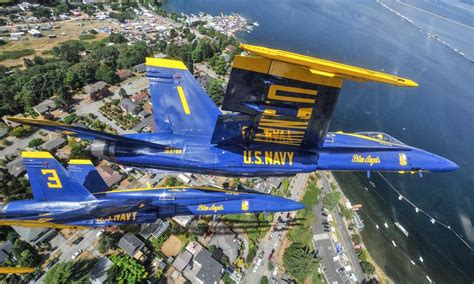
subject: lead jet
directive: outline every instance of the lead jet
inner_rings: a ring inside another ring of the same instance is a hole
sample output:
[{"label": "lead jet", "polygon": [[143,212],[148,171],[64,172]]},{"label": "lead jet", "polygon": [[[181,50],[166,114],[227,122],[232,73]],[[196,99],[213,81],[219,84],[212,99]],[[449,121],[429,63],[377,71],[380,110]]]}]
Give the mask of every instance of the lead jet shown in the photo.
[{"label": "lead jet", "polygon": [[278,212],[298,210],[304,208],[303,204],[285,198],[249,191],[235,191],[209,187],[178,186],[174,187],[151,187],[132,189],[122,189],[110,190],[89,160],[71,160],[67,171],[49,152],[22,152],[23,161],[27,171],[34,199],[30,200],[11,201],[0,206],[0,225],[9,225],[31,227],[69,228],[78,229],[89,227],[98,227],[127,224],[156,222],[157,218],[170,217],[181,215],[200,215],[237,214],[263,212]]},{"label": "lead jet", "polygon": [[353,171],[432,172],[452,171],[458,168],[456,164],[442,157],[405,144],[387,134],[378,132],[360,132],[354,133],[328,132],[331,116],[335,107],[344,79],[362,82],[371,81],[405,87],[416,87],[417,83],[408,79],[348,65],[274,49],[243,44],[241,48],[254,56],[235,56],[222,108],[226,113],[221,112],[181,61],[166,59],[147,58],[146,62],[156,131],[152,133],[141,133],[125,135],[113,135],[52,121],[21,118],[8,118],[12,121],[92,140],[92,153],[97,157],[125,165],[143,168],[228,176],[281,176],[320,170]]}]

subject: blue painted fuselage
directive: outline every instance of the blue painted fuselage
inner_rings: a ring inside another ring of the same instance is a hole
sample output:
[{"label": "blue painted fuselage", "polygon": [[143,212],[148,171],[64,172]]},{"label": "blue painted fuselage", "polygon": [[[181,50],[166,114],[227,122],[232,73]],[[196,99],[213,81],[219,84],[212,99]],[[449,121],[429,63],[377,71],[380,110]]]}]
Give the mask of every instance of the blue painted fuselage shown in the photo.
[{"label": "blue painted fuselage", "polygon": [[211,144],[207,138],[196,137],[174,134],[143,133],[127,135],[127,137],[169,146],[165,150],[142,147],[132,147],[126,144],[114,143],[106,146],[108,153],[102,150],[94,152],[96,156],[130,166],[170,171],[180,171],[203,174],[230,176],[278,176],[291,175],[319,170],[344,171],[382,171],[405,172],[439,172],[455,170],[458,166],[447,159],[417,148],[406,145],[390,136],[383,133],[354,133],[328,132],[323,148],[312,151],[307,151],[300,148],[277,144],[246,147],[237,145],[221,145]]},{"label": "blue painted fuselage", "polygon": [[206,187],[171,187],[169,188],[153,188],[109,191],[99,194],[95,200],[77,201],[42,201],[30,200],[14,201],[4,204],[0,208],[0,219],[5,224],[20,225],[24,222],[32,221],[40,224],[44,222],[72,226],[78,226],[97,227],[126,224],[154,222],[157,218],[170,217],[184,215],[201,215],[234,214],[265,212],[280,212],[298,210],[304,208],[303,204],[284,198],[260,193],[235,191]]}]

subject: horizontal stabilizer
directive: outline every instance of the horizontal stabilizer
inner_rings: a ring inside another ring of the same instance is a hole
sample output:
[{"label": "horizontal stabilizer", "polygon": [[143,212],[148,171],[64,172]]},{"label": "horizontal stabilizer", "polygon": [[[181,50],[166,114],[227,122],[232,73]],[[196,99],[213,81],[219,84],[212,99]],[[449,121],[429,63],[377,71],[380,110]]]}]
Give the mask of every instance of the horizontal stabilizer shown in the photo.
[{"label": "horizontal stabilizer", "polygon": [[303,55],[281,50],[267,48],[260,46],[256,46],[245,44],[240,44],[241,49],[262,57],[292,64],[308,68],[311,73],[329,77],[338,77],[351,80],[360,81],[370,81],[406,87],[418,87],[417,83],[409,79],[396,76],[372,70],[349,65],[313,57]]},{"label": "horizontal stabilizer", "polygon": [[44,129],[50,131],[59,133],[70,136],[78,137],[87,140],[101,140],[118,142],[122,142],[130,144],[139,146],[150,147],[160,149],[164,149],[166,146],[149,142],[131,138],[107,133],[97,131],[81,127],[75,126],[70,125],[59,122],[47,120],[37,119],[20,118],[14,117],[8,117],[7,119],[14,122]]}]

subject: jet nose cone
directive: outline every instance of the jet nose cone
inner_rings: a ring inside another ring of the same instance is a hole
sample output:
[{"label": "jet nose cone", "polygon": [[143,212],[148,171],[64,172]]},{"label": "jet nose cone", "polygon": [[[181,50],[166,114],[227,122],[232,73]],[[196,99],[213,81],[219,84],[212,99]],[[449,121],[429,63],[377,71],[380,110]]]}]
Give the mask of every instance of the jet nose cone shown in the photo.
[{"label": "jet nose cone", "polygon": [[441,167],[445,170],[443,171],[454,171],[460,168],[459,167],[456,163],[455,163],[447,159],[444,159],[443,166]]},{"label": "jet nose cone", "polygon": [[434,155],[433,156],[433,166],[432,171],[435,172],[447,172],[456,170],[460,167],[458,165],[450,160],[440,156]]},{"label": "jet nose cone", "polygon": [[281,207],[279,211],[294,211],[304,209],[305,205],[301,203],[293,200],[288,199],[284,199],[284,200],[281,205]]}]

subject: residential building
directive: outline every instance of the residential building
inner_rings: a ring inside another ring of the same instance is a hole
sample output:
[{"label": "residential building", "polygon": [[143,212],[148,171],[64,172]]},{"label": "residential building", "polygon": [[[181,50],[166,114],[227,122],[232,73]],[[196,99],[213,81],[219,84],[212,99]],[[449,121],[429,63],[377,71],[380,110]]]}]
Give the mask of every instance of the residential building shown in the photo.
[{"label": "residential building", "polygon": [[142,110],[139,114],[138,112],[138,116],[143,119],[144,119],[151,115],[151,113],[145,110]]},{"label": "residential building", "polygon": [[141,230],[139,234],[145,239],[149,239],[151,237],[159,238],[169,227],[169,223],[166,221],[161,220],[163,219],[156,219],[158,220],[153,223],[143,224],[141,228]]},{"label": "residential building", "polygon": [[120,102],[120,106],[123,111],[129,114],[136,116],[140,111],[141,107],[130,100],[131,99],[125,98]]},{"label": "residential building", "polygon": [[107,83],[103,81],[98,81],[98,82],[84,86],[84,89],[85,93],[91,97],[91,99],[96,100],[107,95],[109,92]]},{"label": "residential building", "polygon": [[146,70],[146,65],[143,63],[136,65],[133,67],[134,72],[139,73],[144,73]]},{"label": "residential building", "polygon": [[7,260],[10,254],[13,250],[13,244],[10,240],[6,240],[1,246],[0,244],[0,263],[2,263],[6,260]]},{"label": "residential building", "polygon": [[6,128],[0,128],[0,138],[4,138],[8,133],[8,129]]},{"label": "residential building", "polygon": [[[237,259],[241,245],[242,241],[237,238],[237,234],[230,229],[232,228],[221,222],[215,227],[215,233],[211,240],[209,244],[221,249],[222,249],[222,253],[226,255],[231,263],[232,263]],[[219,256],[217,259],[221,259]]]},{"label": "residential building", "polygon": [[29,243],[30,245],[35,246],[40,243],[45,242],[49,240],[54,237],[57,233],[57,231],[53,229],[43,228],[32,228],[26,227],[12,226],[13,229],[19,234],[21,239]]},{"label": "residential building", "polygon": [[51,152],[56,150],[67,144],[67,142],[64,138],[60,137],[58,137],[54,139],[46,142],[40,145],[39,148],[43,150]]},{"label": "residential building", "polygon": [[139,104],[144,101],[148,99],[148,93],[144,91],[142,91],[132,96],[131,99],[133,102]]},{"label": "residential building", "polygon": [[23,160],[20,158],[18,158],[10,162],[6,165],[6,167],[9,173],[15,177],[18,177],[22,175],[26,172],[25,168],[23,164]]},{"label": "residential building", "polygon": [[118,76],[121,81],[123,81],[127,79],[132,76],[132,74],[129,70],[125,69],[121,69],[116,71],[116,75]]},{"label": "residential building", "polygon": [[89,279],[92,284],[101,284],[106,282],[107,276],[107,271],[112,267],[113,263],[110,259],[104,256],[101,256],[92,268],[90,272],[90,277]]},{"label": "residential building", "polygon": [[185,250],[179,254],[176,258],[172,264],[173,267],[180,272],[182,272],[190,262],[193,256],[189,251]]},{"label": "residential building", "polygon": [[145,244],[137,237],[133,234],[131,233],[127,233],[119,240],[118,247],[122,249],[125,253],[134,258],[141,261],[145,260],[146,257],[145,252]]},{"label": "residential building", "polygon": [[185,228],[187,228],[191,221],[193,220],[194,216],[192,215],[189,215],[185,216],[176,216],[172,218],[175,222]]},{"label": "residential building", "polygon": [[123,179],[123,176],[118,172],[113,169],[110,166],[103,164],[99,166],[98,165],[97,170],[108,186],[111,187],[119,182]]},{"label": "residential building", "polygon": [[[5,123],[7,125],[11,127],[16,127],[20,125],[21,125],[21,124],[14,122],[11,121],[6,118],[11,116],[7,115],[4,115],[2,118],[2,119]],[[23,114],[18,114],[12,117],[19,118],[25,118]]]},{"label": "residential building", "polygon": [[188,265],[183,272],[184,276],[193,283],[208,284],[218,284],[222,276],[223,270],[223,265],[212,257],[212,254],[206,249],[202,248],[193,259],[192,265]]}]

